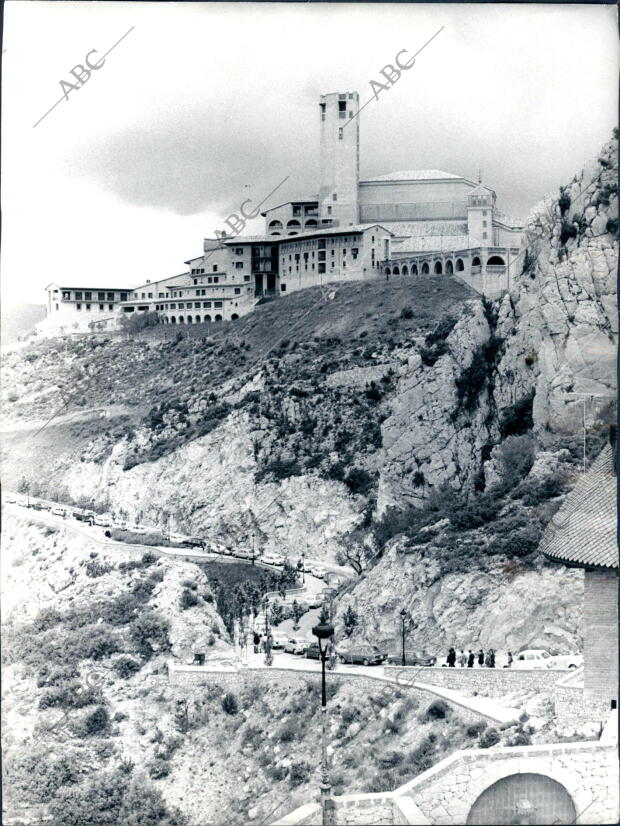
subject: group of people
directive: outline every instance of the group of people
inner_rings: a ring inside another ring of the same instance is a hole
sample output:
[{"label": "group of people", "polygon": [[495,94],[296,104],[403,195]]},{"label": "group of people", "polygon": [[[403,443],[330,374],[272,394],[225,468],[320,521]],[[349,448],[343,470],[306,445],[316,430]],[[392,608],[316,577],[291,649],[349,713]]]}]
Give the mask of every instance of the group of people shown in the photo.
[{"label": "group of people", "polygon": [[269,648],[273,647],[272,646],[272,639],[270,634],[266,634],[264,635],[259,632],[254,631],[253,636],[253,643],[254,653],[263,653],[267,648],[267,644],[269,641]]},{"label": "group of people", "polygon": [[[485,656],[483,649],[478,650],[477,656],[471,649],[466,654],[464,650],[460,650],[458,656],[455,647],[450,647],[446,662],[449,667],[455,667],[458,661],[459,667],[464,668],[464,667],[473,668],[476,662],[479,667],[495,668],[495,654],[494,649],[489,649]],[[511,662],[512,658],[509,652],[509,662]]]}]

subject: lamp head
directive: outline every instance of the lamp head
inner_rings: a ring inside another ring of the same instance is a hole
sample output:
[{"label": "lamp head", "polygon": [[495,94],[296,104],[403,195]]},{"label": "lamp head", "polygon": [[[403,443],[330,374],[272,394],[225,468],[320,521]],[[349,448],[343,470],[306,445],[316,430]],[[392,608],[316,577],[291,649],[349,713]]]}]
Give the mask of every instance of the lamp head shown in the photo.
[{"label": "lamp head", "polygon": [[312,628],[312,634],[317,637],[318,641],[326,640],[330,638],[334,635],[334,627],[327,621],[322,621]]}]

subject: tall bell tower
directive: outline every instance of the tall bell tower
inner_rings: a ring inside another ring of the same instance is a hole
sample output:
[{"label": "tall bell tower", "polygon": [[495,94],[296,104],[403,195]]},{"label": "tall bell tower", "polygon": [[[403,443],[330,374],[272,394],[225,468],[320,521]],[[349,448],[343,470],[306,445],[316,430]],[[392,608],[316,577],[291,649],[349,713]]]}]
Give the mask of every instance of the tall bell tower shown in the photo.
[{"label": "tall bell tower", "polygon": [[323,94],[319,100],[320,120],[320,162],[319,215],[321,222],[331,220],[333,226],[345,226],[359,223],[359,211],[358,192],[359,170],[359,96],[357,92]]}]

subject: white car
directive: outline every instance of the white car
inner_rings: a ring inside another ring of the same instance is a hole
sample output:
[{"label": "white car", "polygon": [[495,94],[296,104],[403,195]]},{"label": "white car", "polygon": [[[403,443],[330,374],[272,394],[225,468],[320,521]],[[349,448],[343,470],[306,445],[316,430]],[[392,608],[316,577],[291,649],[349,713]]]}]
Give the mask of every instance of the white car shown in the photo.
[{"label": "white car", "polygon": [[288,636],[282,632],[276,632],[278,631],[272,633],[272,649],[283,649],[288,640]]},{"label": "white car", "polygon": [[66,511],[64,508],[58,507],[52,507],[51,512],[52,515],[64,517],[66,516]]},{"label": "white car", "polygon": [[313,568],[313,574],[315,577],[323,579],[326,575],[327,574],[327,570],[319,566],[317,566]]},{"label": "white car", "polygon": [[[95,517],[94,522],[96,526],[108,528],[112,526],[110,519],[104,517],[98,516],[100,517]],[[53,509],[52,513],[56,512]]]},{"label": "white car", "polygon": [[578,654],[572,655],[564,655],[552,656],[546,650],[538,649],[532,649],[519,652],[514,658],[512,669],[562,669],[564,668],[575,669],[579,667],[583,664],[583,656]]}]

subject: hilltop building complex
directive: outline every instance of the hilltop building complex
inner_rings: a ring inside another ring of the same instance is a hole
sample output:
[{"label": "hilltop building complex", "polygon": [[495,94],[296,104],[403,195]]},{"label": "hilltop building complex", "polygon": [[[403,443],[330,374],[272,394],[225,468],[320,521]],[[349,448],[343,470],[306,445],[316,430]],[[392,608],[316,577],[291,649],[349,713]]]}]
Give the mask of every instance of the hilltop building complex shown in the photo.
[{"label": "hilltop building complex", "polygon": [[459,278],[485,295],[496,296],[506,289],[519,252],[523,226],[496,210],[496,193],[484,184],[441,170],[403,170],[360,181],[359,98],[357,92],[323,94],[319,100],[320,134],[320,169],[317,195],[283,203],[263,211],[265,235],[245,237],[221,234],[215,239],[204,239],[203,255],[186,261],[187,272],[125,290],[68,287],[54,283],[47,286],[47,316],[41,329],[65,331],[116,327],[123,316],[149,311],[159,313],[164,323],[198,323],[233,320],[249,312],[260,298],[281,296],[302,288],[338,281],[349,281],[429,274]]}]

